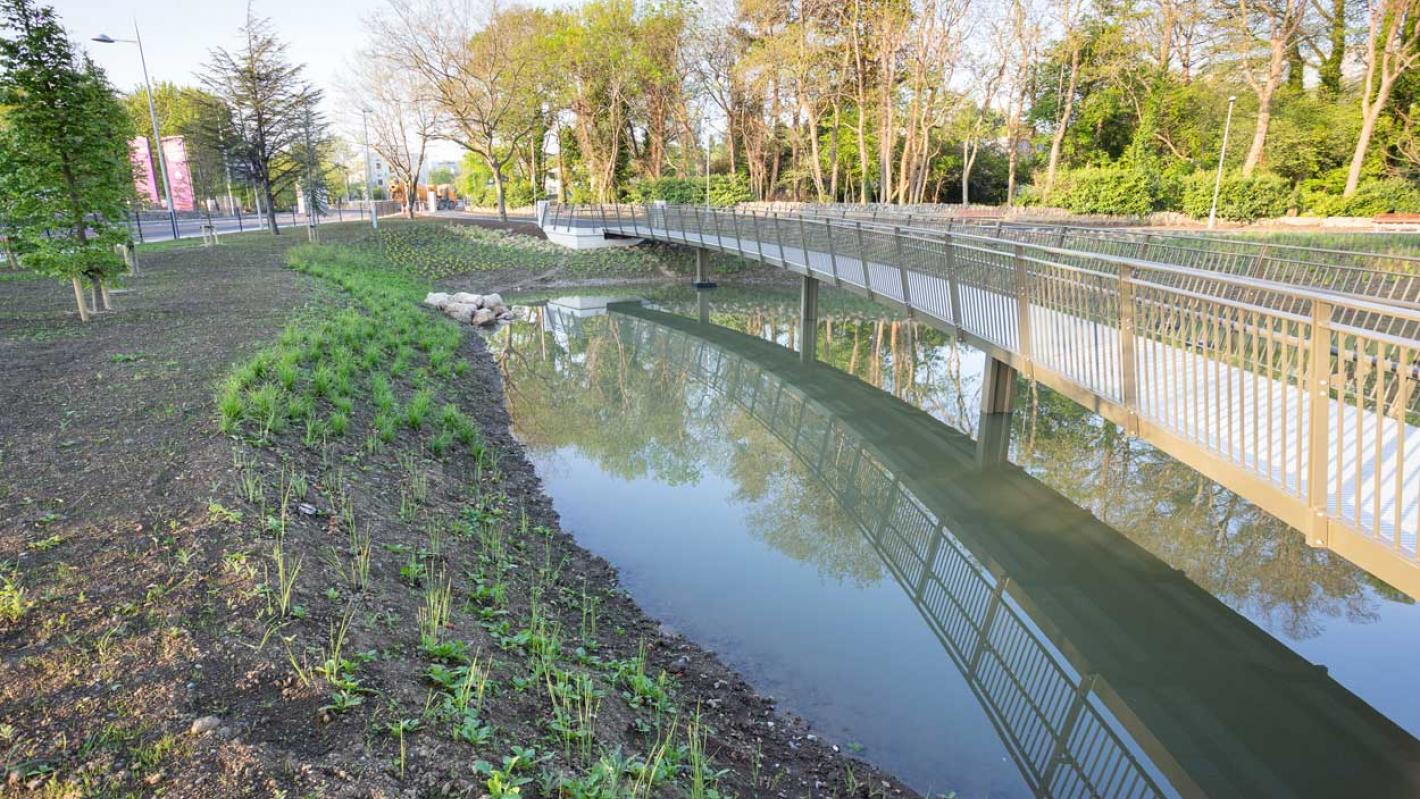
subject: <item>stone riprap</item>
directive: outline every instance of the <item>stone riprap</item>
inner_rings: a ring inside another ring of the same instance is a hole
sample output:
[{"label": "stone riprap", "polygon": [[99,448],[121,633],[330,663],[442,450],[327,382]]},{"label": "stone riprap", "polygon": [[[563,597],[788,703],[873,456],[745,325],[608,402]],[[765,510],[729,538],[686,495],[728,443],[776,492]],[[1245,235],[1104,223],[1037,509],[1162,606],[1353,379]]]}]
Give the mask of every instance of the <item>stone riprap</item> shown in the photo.
[{"label": "stone riprap", "polygon": [[513,312],[508,308],[499,294],[493,293],[484,295],[462,292],[452,293],[434,292],[426,295],[425,304],[443,311],[446,315],[461,323],[483,326],[490,326],[500,321],[507,321],[514,318]]}]

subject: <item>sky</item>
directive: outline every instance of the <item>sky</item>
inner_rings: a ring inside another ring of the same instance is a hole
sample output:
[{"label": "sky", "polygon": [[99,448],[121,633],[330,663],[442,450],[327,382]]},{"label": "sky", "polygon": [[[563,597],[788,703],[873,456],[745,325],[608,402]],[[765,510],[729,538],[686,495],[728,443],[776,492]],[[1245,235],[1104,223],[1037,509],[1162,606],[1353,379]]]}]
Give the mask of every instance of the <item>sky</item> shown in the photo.
[{"label": "sky", "polygon": [[[142,85],[142,74],[137,48],[127,44],[103,44],[89,40],[103,32],[115,38],[132,39],[135,19],[140,31],[151,80],[200,86],[200,75],[213,47],[236,47],[239,29],[246,18],[247,0],[49,0],[73,39],[89,52],[119,91],[128,92]],[[306,77],[326,92],[326,111],[338,132],[350,136],[354,132],[343,127],[354,123],[341,109],[349,107],[343,87],[356,54],[366,41],[363,20],[386,5],[386,0],[252,0],[255,14],[270,18],[279,37],[288,44],[287,55],[293,61],[306,63]],[[437,159],[459,159],[459,147],[443,142],[433,153]]]}]

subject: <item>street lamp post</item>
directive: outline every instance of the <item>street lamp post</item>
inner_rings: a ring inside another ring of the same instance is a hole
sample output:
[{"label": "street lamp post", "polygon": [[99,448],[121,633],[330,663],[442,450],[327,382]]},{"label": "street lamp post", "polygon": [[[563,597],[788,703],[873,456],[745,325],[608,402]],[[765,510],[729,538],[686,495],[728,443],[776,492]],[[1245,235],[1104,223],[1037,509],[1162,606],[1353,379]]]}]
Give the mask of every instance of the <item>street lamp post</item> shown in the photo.
[{"label": "street lamp post", "polygon": [[113,38],[105,34],[92,37],[93,41],[101,43],[132,43],[137,45],[143,74],[158,161],[165,191],[172,233],[174,240],[178,238],[178,224],[172,190],[162,144],[158,120],[155,107],[153,91],[146,66],[146,60],[136,19],[134,23],[135,38],[131,40]]},{"label": "street lamp post", "polygon": [[365,193],[371,216],[372,228],[377,231],[378,227],[377,215],[374,205],[371,179],[372,167],[368,131],[368,115],[371,111],[367,108],[361,108],[364,141],[366,174],[365,185]]},{"label": "street lamp post", "polygon": [[1215,185],[1213,191],[1207,227],[1210,230],[1214,229],[1216,224],[1216,214],[1225,157],[1229,136],[1232,116],[1237,98],[1235,95],[1229,97],[1228,109],[1215,178]]},{"label": "street lamp post", "polygon": [[708,211],[711,207],[711,133],[707,119],[706,127],[705,142],[705,164],[706,186],[706,207]]}]

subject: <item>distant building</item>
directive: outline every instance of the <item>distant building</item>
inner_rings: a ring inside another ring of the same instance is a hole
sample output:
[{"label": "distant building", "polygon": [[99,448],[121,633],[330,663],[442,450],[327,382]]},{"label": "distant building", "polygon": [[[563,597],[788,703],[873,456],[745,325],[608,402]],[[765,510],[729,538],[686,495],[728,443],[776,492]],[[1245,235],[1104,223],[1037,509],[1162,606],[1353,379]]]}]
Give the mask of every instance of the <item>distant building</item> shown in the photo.
[{"label": "distant building", "polygon": [[434,161],[426,161],[420,175],[420,183],[427,184],[430,182],[430,175],[435,172],[441,170],[447,170],[456,175],[460,172],[460,165],[458,161],[450,160],[436,160]]},{"label": "distant building", "polygon": [[[391,171],[387,163],[372,150],[370,154],[369,165],[369,172],[371,184],[379,194],[388,197],[390,192]],[[366,178],[366,162],[363,152],[346,162],[346,167],[350,182],[352,199],[360,199]]]}]

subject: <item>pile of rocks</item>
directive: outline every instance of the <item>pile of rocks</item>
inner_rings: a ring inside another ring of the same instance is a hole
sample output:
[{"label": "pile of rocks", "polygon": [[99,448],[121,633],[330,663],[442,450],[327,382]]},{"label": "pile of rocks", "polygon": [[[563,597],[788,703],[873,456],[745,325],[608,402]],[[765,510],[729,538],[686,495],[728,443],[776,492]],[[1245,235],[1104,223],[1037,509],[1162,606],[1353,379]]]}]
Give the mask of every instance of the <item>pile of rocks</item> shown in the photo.
[{"label": "pile of rocks", "polygon": [[460,322],[481,326],[493,325],[498,321],[507,321],[514,318],[513,312],[507,307],[499,294],[494,293],[483,295],[460,292],[452,294],[437,292],[428,294],[424,300],[425,304],[439,309],[452,318]]}]

